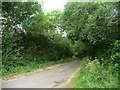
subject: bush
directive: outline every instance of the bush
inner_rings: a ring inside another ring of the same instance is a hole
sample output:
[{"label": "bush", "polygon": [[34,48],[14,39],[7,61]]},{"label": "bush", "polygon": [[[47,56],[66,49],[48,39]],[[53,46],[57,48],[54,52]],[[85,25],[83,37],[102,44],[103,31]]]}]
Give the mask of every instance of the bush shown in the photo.
[{"label": "bush", "polygon": [[90,61],[88,58],[87,61],[84,59],[86,61],[83,61],[83,63],[80,69],[75,75],[73,80],[73,84],[75,88],[117,88],[119,86],[118,77],[119,75],[117,71],[116,72],[114,68],[115,68],[119,65],[117,64],[112,66],[108,66],[106,69],[102,64],[101,66],[98,60],[98,59],[93,60],[95,61]]}]

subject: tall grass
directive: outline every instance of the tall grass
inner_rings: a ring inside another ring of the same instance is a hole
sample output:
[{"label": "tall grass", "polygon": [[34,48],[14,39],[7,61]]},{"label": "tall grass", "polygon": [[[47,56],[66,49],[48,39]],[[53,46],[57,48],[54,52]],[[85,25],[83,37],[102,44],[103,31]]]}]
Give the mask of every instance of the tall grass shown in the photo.
[{"label": "tall grass", "polygon": [[61,64],[69,62],[73,60],[72,58],[67,58],[69,59],[63,59],[56,61],[50,61],[41,63],[31,62],[31,64],[26,65],[28,66],[15,67],[11,67],[9,71],[3,68],[2,73],[3,79],[14,76],[15,75],[21,74],[29,72],[40,69],[42,69],[52,66],[59,64]]},{"label": "tall grass", "polygon": [[101,66],[97,59],[93,60],[95,61],[90,61],[90,60],[85,58],[82,63],[82,65],[81,65],[79,70],[75,75],[73,79],[72,79],[70,83],[68,83],[67,87],[78,88],[117,88],[119,87],[119,83],[118,79],[119,80],[118,78],[119,74],[115,71],[114,67],[118,66],[117,65],[109,66],[106,68],[102,65]]}]

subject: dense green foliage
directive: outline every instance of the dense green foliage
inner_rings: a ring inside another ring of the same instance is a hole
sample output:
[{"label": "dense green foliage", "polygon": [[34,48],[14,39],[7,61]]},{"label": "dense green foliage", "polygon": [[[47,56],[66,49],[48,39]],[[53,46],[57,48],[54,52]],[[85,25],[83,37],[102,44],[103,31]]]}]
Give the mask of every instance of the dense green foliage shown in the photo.
[{"label": "dense green foliage", "polygon": [[[113,71],[118,72],[120,73],[119,67],[120,65],[120,35],[119,20],[120,22],[119,13],[119,3],[85,3],[71,2],[66,4],[63,19],[63,24],[62,26],[67,33],[69,38],[74,41],[74,47],[75,45],[74,51],[76,52],[75,55],[80,58],[87,56],[91,60],[95,60],[99,61],[100,65],[94,63],[98,68],[96,66],[93,70],[93,72],[97,73],[101,74],[100,73],[95,70],[98,70],[99,69],[102,75],[103,74],[105,74],[104,78],[109,76],[109,73],[104,72],[108,69],[109,70],[109,66],[112,70]],[[97,75],[94,76],[93,73],[92,76],[93,77],[85,76],[82,78],[81,79],[81,75],[76,76],[75,82],[79,82],[77,86],[75,87],[80,87],[80,85],[83,78],[84,79],[89,81],[87,82],[89,83],[85,83],[86,81],[83,80],[83,84],[85,85],[81,85],[82,86],[88,87],[92,87],[92,84],[96,83],[95,86],[93,84],[93,87],[116,87],[118,86],[118,83],[114,83],[114,79],[112,85],[111,82],[103,80],[102,83],[105,85],[98,85],[100,84],[97,79],[95,82],[91,82],[87,78],[93,79],[97,77]],[[83,75],[82,73],[84,73],[86,75],[89,74],[87,75],[91,74],[88,70],[90,69],[84,66],[84,69],[81,69],[84,71],[78,72],[79,73]],[[116,77],[112,74],[114,76],[108,78],[112,80]],[[118,74],[116,78],[117,80],[118,78]],[[100,69],[101,68],[106,68],[104,69]],[[94,68],[94,67],[95,66],[91,67]],[[107,71],[110,72],[112,72],[111,71]],[[115,73],[114,73],[115,75],[117,74]],[[104,83],[107,82],[106,84]],[[86,85],[89,84],[91,85]]]},{"label": "dense green foliage", "polygon": [[[119,84],[117,80],[120,72],[120,32],[119,27],[120,21],[119,12],[120,8],[119,7],[119,3],[110,3],[106,2],[106,3],[101,2],[97,3],[86,3],[70,2],[65,5],[64,12],[57,10],[47,13],[43,13],[41,5],[36,2],[2,2],[2,17],[4,18],[2,21],[2,43],[3,75],[7,75],[14,72],[15,73],[17,69],[23,68],[36,65],[35,68],[44,63],[49,62],[58,62],[62,59],[66,60],[66,58],[73,57],[81,59],[84,57],[88,57],[90,61],[88,65],[83,65],[83,68],[76,75],[75,82],[75,87],[118,87]],[[63,37],[64,31],[67,37]],[[92,82],[93,78],[95,80]]]},{"label": "dense green foliage", "polygon": [[[2,56],[3,70],[3,74],[13,72],[13,68],[15,69],[19,67],[31,66],[32,65],[35,63],[41,64],[46,62],[59,60],[71,57],[72,53],[69,47],[69,45],[70,41],[66,38],[56,32],[56,28],[59,23],[57,22],[60,20],[56,19],[59,17],[60,19],[62,15],[62,12],[58,11],[58,13],[48,13],[52,15],[45,14],[42,12],[41,5],[37,3],[33,2],[3,2],[2,5],[2,17],[4,18],[2,21],[2,26],[3,24],[2,31],[2,50],[3,58]],[[56,18],[51,18],[51,16],[54,17],[58,17]]]},{"label": "dense green foliage", "polygon": [[[91,57],[92,56],[100,52],[102,53],[102,51],[100,50],[106,51],[104,50],[112,45],[110,44],[114,44],[116,41],[117,40],[119,40],[119,36],[120,32],[118,26],[118,8],[116,4],[117,3],[84,3],[72,2],[74,3],[69,3],[64,7],[66,7],[64,13],[63,19],[64,19],[63,23],[62,27],[63,25],[64,31],[65,29],[67,33],[68,31],[68,37],[73,40],[78,42],[75,44],[81,44],[81,46],[84,45],[84,47],[81,47],[78,45],[83,51],[87,49],[88,53],[90,54],[92,53]],[[77,51],[80,53],[81,50]],[[118,42],[120,41],[117,41]]]},{"label": "dense green foliage", "polygon": [[115,68],[118,66],[114,65],[108,66],[106,69],[102,64],[101,66],[97,59],[95,59],[95,60],[91,62],[88,58],[84,58],[82,62],[81,66],[77,72],[78,73],[75,73],[74,77],[66,86],[66,87],[73,88],[115,88],[119,87],[119,81],[118,83],[119,78],[118,77],[119,75],[117,71],[113,69],[113,67]]}]

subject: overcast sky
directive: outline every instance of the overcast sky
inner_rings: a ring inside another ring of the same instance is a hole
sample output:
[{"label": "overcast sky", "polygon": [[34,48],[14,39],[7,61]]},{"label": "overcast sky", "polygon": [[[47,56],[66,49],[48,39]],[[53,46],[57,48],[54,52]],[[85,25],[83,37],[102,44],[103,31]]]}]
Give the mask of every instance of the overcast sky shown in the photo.
[{"label": "overcast sky", "polygon": [[[43,0],[43,9],[45,12],[49,12],[55,10],[55,9],[59,9],[63,11],[64,7],[64,6],[67,2],[67,0]],[[37,0],[40,2],[42,0]]]}]

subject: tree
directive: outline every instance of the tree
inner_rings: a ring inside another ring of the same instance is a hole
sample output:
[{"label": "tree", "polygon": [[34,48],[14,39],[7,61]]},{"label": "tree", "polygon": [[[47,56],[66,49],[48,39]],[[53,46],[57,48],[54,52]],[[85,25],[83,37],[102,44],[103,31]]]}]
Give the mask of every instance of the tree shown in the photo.
[{"label": "tree", "polygon": [[63,19],[63,29],[67,32],[68,36],[69,37],[74,40],[83,39],[83,36],[81,31],[84,30],[85,26],[85,25],[87,22],[88,16],[94,12],[97,7],[97,4],[93,3],[83,3],[73,2],[69,2],[71,3],[67,3],[65,6],[65,9]]},{"label": "tree", "polygon": [[2,44],[3,66],[5,66],[5,68],[9,70],[10,66],[21,65],[19,64],[23,65],[22,58],[23,58],[20,51],[24,49],[23,45],[24,41],[23,42],[23,37],[25,33],[25,31],[27,27],[23,27],[24,24],[30,21],[28,20],[30,19],[37,15],[38,14],[42,13],[41,8],[41,7],[38,3],[32,2],[26,3],[28,2],[2,2],[2,18],[3,16],[2,25]]},{"label": "tree", "polygon": [[[105,58],[105,51],[110,50],[108,47],[111,48],[111,45],[117,40],[119,40],[119,36],[118,23],[119,19],[118,18],[118,4],[116,3],[101,3],[103,2],[95,3],[85,3],[71,2],[66,4],[64,13],[63,18],[63,20],[64,18],[62,27],[67,33],[68,37],[74,41],[76,45],[75,46],[81,49],[78,51],[77,49],[78,54],[81,55],[85,53],[87,54],[87,56],[89,55],[94,57],[98,55],[99,56],[103,55]],[[84,45],[84,48],[82,48],[83,46],[81,45]],[[77,43],[80,42],[79,44]]]}]

